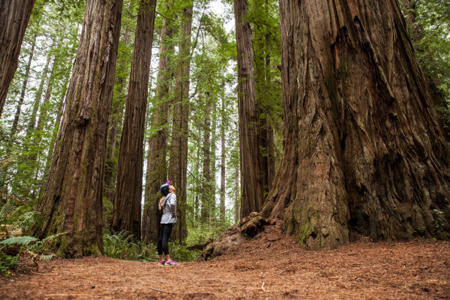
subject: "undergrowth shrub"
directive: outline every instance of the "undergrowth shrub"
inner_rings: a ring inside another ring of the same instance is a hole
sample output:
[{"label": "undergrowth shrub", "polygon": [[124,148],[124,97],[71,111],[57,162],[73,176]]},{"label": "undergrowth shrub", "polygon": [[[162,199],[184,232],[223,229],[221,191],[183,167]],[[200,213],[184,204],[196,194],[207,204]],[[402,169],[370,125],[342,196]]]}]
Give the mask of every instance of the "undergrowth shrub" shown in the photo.
[{"label": "undergrowth shrub", "polygon": [[225,231],[226,231],[229,226],[230,225],[226,224],[221,226],[220,225],[216,226],[203,226],[203,225],[196,227],[189,228],[189,233],[186,239],[186,244],[189,248],[189,246],[199,245],[207,243],[216,239]]},{"label": "undergrowth shrub", "polygon": [[201,251],[197,250],[192,250],[188,248],[185,246],[170,242],[169,245],[169,251],[171,258],[177,261],[195,261],[200,257]]},{"label": "undergrowth shrub", "polygon": [[15,232],[19,231],[23,233],[29,232],[30,228],[34,226],[39,227],[43,224],[43,219],[41,213],[37,211],[30,205],[28,205],[26,201],[21,200],[11,194],[7,196],[6,203],[2,207],[0,211],[0,238],[10,238],[10,232]]},{"label": "undergrowth shrub", "polygon": [[58,234],[45,238],[47,239],[40,240],[37,238],[30,236],[13,237],[0,241],[0,273],[5,276],[9,275],[13,269],[15,269],[22,261],[24,266],[26,263],[31,262],[36,269],[38,268],[38,262],[44,260],[49,260],[56,256],[49,252],[50,244],[62,234]]},{"label": "undergrowth shrub", "polygon": [[[126,231],[122,231],[114,234],[104,234],[104,253],[106,256],[118,259],[148,261],[157,261],[159,257],[158,257],[156,245],[152,244],[146,244],[141,241],[133,241],[133,235]],[[198,250],[191,250],[184,246],[173,243],[169,243],[169,250],[172,259],[180,261],[194,261],[199,257],[200,253]]]},{"label": "undergrowth shrub", "polygon": [[110,234],[104,234],[104,254],[109,257],[120,259],[132,260],[153,261],[157,261],[156,247],[151,244],[147,245],[139,241],[133,241],[133,235],[126,231],[121,231],[121,232]]},{"label": "undergrowth shrub", "polygon": [[0,275],[5,276],[6,276],[10,275],[11,271],[11,270],[15,268],[19,260],[19,255],[9,255],[0,249]]}]

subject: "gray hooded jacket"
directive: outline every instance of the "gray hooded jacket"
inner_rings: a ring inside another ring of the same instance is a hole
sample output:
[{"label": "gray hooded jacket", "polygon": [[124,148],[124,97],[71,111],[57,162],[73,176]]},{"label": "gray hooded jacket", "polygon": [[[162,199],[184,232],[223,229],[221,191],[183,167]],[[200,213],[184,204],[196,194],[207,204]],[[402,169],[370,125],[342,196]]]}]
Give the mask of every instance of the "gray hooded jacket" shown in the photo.
[{"label": "gray hooded jacket", "polygon": [[177,221],[176,200],[176,195],[172,193],[169,193],[163,201],[161,205],[163,215],[162,216],[160,224],[167,224],[176,223]]}]

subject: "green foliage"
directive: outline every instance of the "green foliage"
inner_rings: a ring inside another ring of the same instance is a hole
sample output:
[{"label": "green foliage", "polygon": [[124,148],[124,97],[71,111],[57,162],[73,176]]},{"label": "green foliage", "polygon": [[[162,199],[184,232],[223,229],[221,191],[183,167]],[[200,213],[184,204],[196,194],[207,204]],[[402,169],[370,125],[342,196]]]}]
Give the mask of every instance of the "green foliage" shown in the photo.
[{"label": "green foliage", "polygon": [[133,235],[126,231],[122,231],[115,234],[104,234],[104,253],[105,255],[113,258],[131,260],[154,261],[158,259],[156,248],[154,245],[146,245],[140,241],[136,242],[133,241]]},{"label": "green foliage", "polygon": [[28,236],[22,236],[20,237],[14,237],[4,240],[0,242],[0,245],[7,246],[16,245],[23,246],[27,246],[34,242],[40,241],[39,240],[39,239],[34,237]]},{"label": "green foliage", "polygon": [[[66,1],[62,3],[53,1],[37,0],[24,39],[19,60],[19,65],[7,97],[3,114],[2,134],[0,148],[0,166],[14,156],[14,161],[1,168],[0,185],[3,196],[13,194],[27,202],[28,206],[35,207],[45,179],[56,133],[58,129],[62,106],[71,71],[79,37],[79,25],[82,21],[84,9],[84,1]],[[27,86],[17,129],[14,135],[11,135],[11,127],[16,111],[20,91],[26,80]],[[37,36],[30,74],[26,78],[24,70],[28,61],[27,57],[30,52],[30,41]],[[43,61],[49,62],[47,69],[43,68]]]},{"label": "green foliage", "polygon": [[228,222],[221,225],[217,224],[214,226],[210,226],[206,224],[196,227],[191,227],[189,230],[189,234],[186,240],[186,244],[188,247],[191,246],[204,244],[210,240],[214,240],[220,236],[220,234],[224,232],[230,225]]},{"label": "green foliage", "polygon": [[6,276],[10,275],[10,270],[14,268],[17,264],[19,260],[19,255],[9,255],[0,250],[0,275]]},{"label": "green foliage", "polygon": [[432,86],[437,85],[437,92],[433,91],[433,98],[440,98],[443,93],[444,103],[439,99],[432,99],[435,105],[437,114],[447,133],[447,138],[450,138],[450,40],[449,36],[450,28],[450,2],[445,0],[425,0],[423,1],[411,1],[409,7],[402,7],[404,12],[405,17],[410,25],[409,32],[419,63],[424,71],[433,81]]},{"label": "green foliage", "polygon": [[446,92],[448,97],[450,90],[450,41],[449,37],[450,25],[450,2],[443,0],[427,0],[425,1],[416,1],[415,5],[411,8],[412,13],[415,17],[413,28],[411,28],[413,42],[420,62],[426,72],[439,82],[439,87]]},{"label": "green foliage", "polygon": [[[141,241],[133,242],[133,235],[126,231],[122,231],[116,234],[104,234],[104,253],[106,256],[118,259],[148,261],[157,261],[159,257],[158,256],[156,246],[152,244],[145,244]],[[169,243],[169,249],[171,256],[171,258],[180,261],[195,261],[199,256],[199,251],[195,250],[191,250],[184,246],[173,243]]]},{"label": "green foliage", "polygon": [[447,209],[447,214],[442,211],[437,209],[433,209],[432,211],[434,219],[434,231],[435,236],[436,236],[443,239],[449,239],[450,237],[450,225],[448,220],[450,220],[450,211],[448,210]]},{"label": "green foliage", "polygon": [[[12,237],[0,242],[0,275],[9,275],[11,270],[15,268],[19,262],[22,255],[26,259],[36,262],[40,260],[49,260],[53,259],[55,255],[49,252],[52,242],[58,238],[61,234],[48,237],[43,240],[30,236]],[[16,251],[12,251],[18,254],[10,254],[8,249],[15,246],[20,248]]]},{"label": "green foliage", "polygon": [[201,251],[197,250],[191,250],[189,249],[185,246],[173,243],[169,243],[169,251],[171,258],[177,261],[196,261],[200,256]]},{"label": "green foliage", "polygon": [[[43,221],[41,214],[35,210],[32,206],[28,205],[26,201],[19,200],[18,198],[11,194],[9,195],[5,195],[6,199],[6,203],[1,207],[0,212],[0,224],[4,225],[4,226],[8,225],[9,227],[8,231],[14,231],[21,230],[21,232],[28,232],[32,226],[40,226]],[[0,227],[0,235],[3,234],[7,237],[9,237],[7,232]]]}]

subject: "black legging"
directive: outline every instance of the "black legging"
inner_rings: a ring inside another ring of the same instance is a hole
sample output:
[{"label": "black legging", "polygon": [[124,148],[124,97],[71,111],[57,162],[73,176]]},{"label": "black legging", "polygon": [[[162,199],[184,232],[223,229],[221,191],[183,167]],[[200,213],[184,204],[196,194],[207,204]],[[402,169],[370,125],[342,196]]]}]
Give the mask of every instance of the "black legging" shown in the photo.
[{"label": "black legging", "polygon": [[164,253],[165,255],[169,255],[168,242],[168,241],[170,237],[173,225],[172,223],[170,224],[160,224],[160,228],[159,232],[157,248],[158,254],[161,255]]}]

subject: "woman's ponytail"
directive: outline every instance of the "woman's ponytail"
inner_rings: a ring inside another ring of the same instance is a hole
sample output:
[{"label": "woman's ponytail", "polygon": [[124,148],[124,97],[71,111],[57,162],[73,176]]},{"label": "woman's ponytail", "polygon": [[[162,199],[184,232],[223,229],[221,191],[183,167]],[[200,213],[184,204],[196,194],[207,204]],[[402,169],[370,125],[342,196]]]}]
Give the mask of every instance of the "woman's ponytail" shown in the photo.
[{"label": "woman's ponytail", "polygon": [[159,200],[159,204],[158,207],[159,205],[159,210],[163,209],[162,208],[162,203],[166,198],[166,196],[164,196]]}]

